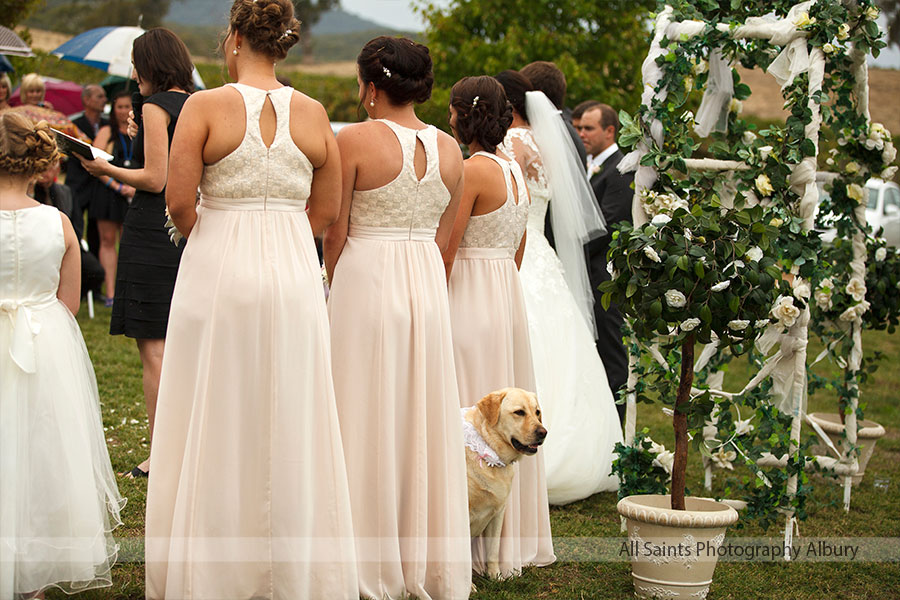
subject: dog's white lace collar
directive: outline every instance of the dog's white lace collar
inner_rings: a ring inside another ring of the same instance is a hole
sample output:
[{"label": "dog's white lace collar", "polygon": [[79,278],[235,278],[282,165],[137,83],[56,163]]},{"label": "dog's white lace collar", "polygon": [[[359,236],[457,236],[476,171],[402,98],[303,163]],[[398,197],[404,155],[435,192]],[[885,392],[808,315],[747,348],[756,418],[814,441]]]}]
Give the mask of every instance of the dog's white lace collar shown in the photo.
[{"label": "dog's white lace collar", "polygon": [[465,446],[475,452],[483,462],[492,467],[505,467],[506,465],[499,457],[495,451],[490,447],[476,429],[473,424],[466,420],[467,413],[476,407],[461,408],[461,413]]}]

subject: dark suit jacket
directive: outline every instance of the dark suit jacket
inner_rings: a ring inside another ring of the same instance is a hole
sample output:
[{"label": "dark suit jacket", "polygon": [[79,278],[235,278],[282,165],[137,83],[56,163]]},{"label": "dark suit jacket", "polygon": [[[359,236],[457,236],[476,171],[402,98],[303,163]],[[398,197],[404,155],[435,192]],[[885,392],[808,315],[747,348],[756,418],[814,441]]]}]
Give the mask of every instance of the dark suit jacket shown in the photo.
[{"label": "dark suit jacket", "polygon": [[622,152],[618,150],[603,163],[601,172],[591,177],[590,182],[607,226],[607,234],[590,242],[587,246],[587,251],[592,285],[596,286],[610,278],[606,266],[608,261],[606,257],[612,237],[613,225],[622,221],[632,222],[632,202],[634,190],[632,188],[634,173],[622,174],[616,168],[623,158]]}]

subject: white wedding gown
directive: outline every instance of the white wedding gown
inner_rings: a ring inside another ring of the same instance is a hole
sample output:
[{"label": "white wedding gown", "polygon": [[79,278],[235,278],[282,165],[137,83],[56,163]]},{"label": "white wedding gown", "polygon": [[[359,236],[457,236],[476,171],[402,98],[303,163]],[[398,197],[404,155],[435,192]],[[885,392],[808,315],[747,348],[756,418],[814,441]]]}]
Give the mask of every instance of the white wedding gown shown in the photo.
[{"label": "white wedding gown", "polygon": [[543,447],[549,501],[556,506],[583,499],[597,492],[617,490],[617,479],[610,474],[615,444],[622,441],[622,433],[613,395],[610,390],[603,364],[597,352],[593,337],[564,279],[562,265],[544,235],[544,221],[550,197],[542,160],[529,128],[510,128],[501,148],[506,155],[516,159],[523,168],[531,200],[526,231],[526,246],[520,272],[526,307],[538,398],[543,412],[543,421],[549,432]]}]

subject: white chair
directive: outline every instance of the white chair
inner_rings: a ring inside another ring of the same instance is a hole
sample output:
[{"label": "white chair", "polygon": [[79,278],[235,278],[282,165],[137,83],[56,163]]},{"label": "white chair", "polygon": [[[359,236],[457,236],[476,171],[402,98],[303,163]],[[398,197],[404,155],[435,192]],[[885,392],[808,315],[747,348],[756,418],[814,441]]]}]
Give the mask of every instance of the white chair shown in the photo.
[{"label": "white chair", "polygon": [[[93,294],[92,290],[88,289],[86,293],[86,297],[88,308],[88,312],[89,318],[93,319],[95,316],[93,301]],[[86,252],[89,252],[89,247],[87,242],[84,238],[80,240],[82,249]]]}]

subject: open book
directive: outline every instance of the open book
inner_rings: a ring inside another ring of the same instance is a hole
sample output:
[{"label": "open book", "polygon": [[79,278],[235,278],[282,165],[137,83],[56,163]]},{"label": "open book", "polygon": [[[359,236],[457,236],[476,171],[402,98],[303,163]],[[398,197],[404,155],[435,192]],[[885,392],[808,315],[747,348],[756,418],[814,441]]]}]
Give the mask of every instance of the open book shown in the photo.
[{"label": "open book", "polygon": [[102,158],[108,161],[113,159],[112,155],[100,149],[85,143],[78,139],[60,131],[51,128],[55,135],[56,141],[60,152],[64,153],[70,156],[75,155],[79,155],[87,160],[92,160],[96,158]]}]

